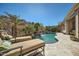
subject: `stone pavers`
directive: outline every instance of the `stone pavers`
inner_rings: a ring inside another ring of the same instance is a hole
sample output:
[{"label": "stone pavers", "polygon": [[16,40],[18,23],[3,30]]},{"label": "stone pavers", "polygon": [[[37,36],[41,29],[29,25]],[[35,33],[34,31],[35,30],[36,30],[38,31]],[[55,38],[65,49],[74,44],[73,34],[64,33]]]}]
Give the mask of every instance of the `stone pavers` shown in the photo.
[{"label": "stone pavers", "polygon": [[45,55],[48,56],[68,56],[79,55],[79,42],[77,42],[70,40],[70,36],[69,35],[65,35],[61,33],[57,33],[57,38],[59,41],[55,43],[50,44],[46,44],[45,51]]}]

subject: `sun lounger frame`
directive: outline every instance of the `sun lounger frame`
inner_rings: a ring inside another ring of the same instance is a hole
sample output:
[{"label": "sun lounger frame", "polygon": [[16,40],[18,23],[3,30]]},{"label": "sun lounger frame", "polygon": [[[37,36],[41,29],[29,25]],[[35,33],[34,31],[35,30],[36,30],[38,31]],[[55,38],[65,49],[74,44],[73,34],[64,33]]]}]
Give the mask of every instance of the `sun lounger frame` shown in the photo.
[{"label": "sun lounger frame", "polygon": [[0,52],[0,56],[4,55],[6,53],[16,49],[20,49],[20,56],[22,56],[22,47],[24,46],[19,46],[17,47],[16,47],[6,50]]},{"label": "sun lounger frame", "polygon": [[6,50],[0,52],[0,56],[3,56],[4,54],[16,49],[20,49],[20,55],[18,56],[22,56],[31,52],[37,50],[41,48],[42,50],[37,53],[39,53],[43,52],[43,56],[45,56],[45,45],[41,46],[33,50],[31,50],[24,54],[22,54],[22,47],[24,46],[20,46],[13,48]]}]

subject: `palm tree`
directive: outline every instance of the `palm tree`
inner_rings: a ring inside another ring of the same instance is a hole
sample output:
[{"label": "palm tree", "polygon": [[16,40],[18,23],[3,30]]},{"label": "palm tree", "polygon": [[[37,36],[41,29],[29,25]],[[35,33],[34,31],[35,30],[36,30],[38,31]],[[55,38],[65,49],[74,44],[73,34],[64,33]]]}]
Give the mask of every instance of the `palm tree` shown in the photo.
[{"label": "palm tree", "polygon": [[24,34],[27,35],[27,30],[28,29],[24,28],[20,31],[22,32],[26,33]]},{"label": "palm tree", "polygon": [[34,28],[35,26],[36,32],[38,32],[40,24],[39,23],[35,23]]},{"label": "palm tree", "polygon": [[35,23],[34,28],[35,26],[36,32],[42,31],[44,28],[44,26],[43,25],[39,23]]},{"label": "palm tree", "polygon": [[12,35],[15,39],[16,42],[17,32],[17,25],[19,24],[20,20],[16,15],[11,15],[13,14],[6,13],[6,15],[10,18],[8,19],[12,19],[11,20],[12,31]]},{"label": "palm tree", "polygon": [[30,34],[30,35],[34,33],[35,31],[34,25],[32,24],[27,24],[29,25],[22,29],[23,33],[24,31],[26,35]]}]

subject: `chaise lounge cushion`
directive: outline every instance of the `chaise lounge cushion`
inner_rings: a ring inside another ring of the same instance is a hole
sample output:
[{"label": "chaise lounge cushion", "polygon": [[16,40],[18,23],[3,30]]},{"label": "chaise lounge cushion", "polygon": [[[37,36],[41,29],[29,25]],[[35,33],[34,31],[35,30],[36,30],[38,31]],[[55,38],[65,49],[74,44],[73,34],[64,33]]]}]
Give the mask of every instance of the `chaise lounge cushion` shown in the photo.
[{"label": "chaise lounge cushion", "polygon": [[[16,42],[20,42],[30,40],[33,38],[30,36],[25,36],[23,37],[16,37]],[[14,43],[15,42],[15,38],[13,38],[10,40]]]},{"label": "chaise lounge cushion", "polygon": [[[35,39],[27,41],[26,41],[13,44],[12,44],[11,48],[19,46],[23,46],[22,50],[22,54],[24,54],[34,50],[44,46],[45,45],[44,41],[43,41],[39,39]],[[20,55],[20,49],[16,49],[16,50],[11,51],[3,55],[15,56]]]}]

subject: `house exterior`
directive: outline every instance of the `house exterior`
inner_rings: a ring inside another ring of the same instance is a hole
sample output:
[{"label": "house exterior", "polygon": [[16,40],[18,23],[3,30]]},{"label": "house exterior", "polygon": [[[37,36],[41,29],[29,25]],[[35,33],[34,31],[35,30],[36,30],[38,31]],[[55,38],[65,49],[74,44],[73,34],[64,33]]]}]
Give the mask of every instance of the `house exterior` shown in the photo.
[{"label": "house exterior", "polygon": [[25,36],[25,32],[22,31],[22,29],[23,29],[27,26],[29,25],[23,21],[21,21],[17,26],[17,36]]},{"label": "house exterior", "polygon": [[71,9],[67,15],[64,19],[65,23],[63,24],[65,24],[65,28],[66,34],[70,34],[73,33],[73,35],[77,38],[79,38],[79,3],[75,4],[74,5]]}]

